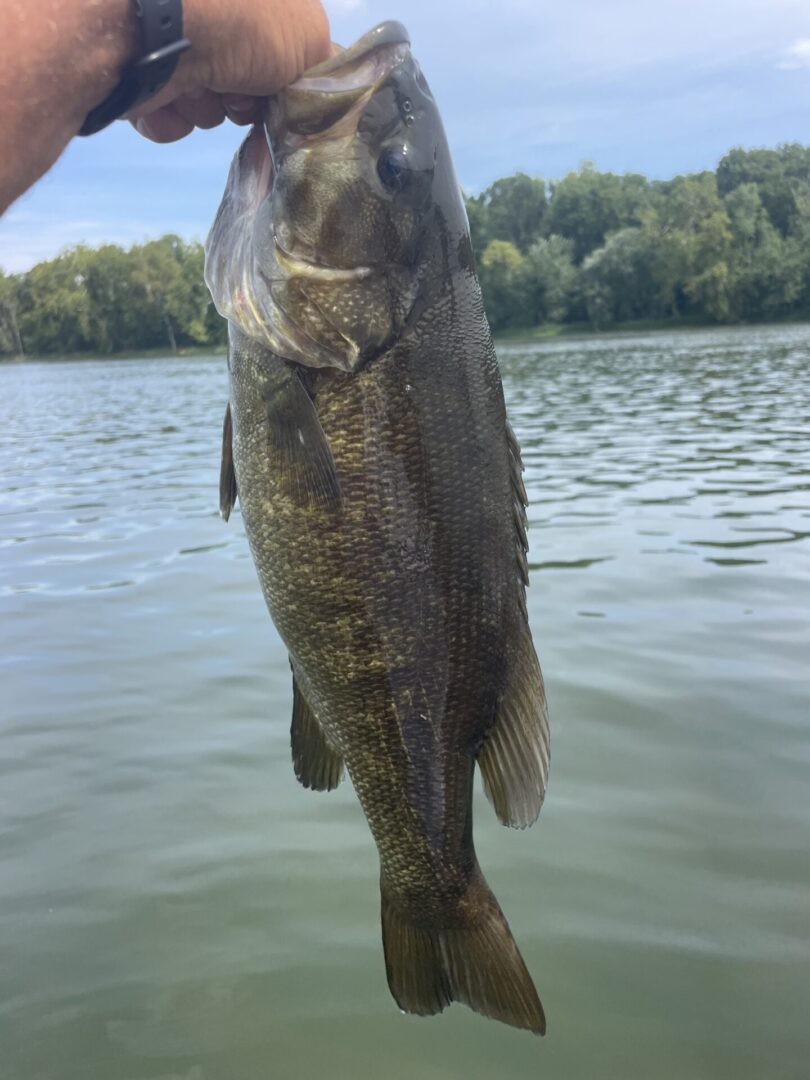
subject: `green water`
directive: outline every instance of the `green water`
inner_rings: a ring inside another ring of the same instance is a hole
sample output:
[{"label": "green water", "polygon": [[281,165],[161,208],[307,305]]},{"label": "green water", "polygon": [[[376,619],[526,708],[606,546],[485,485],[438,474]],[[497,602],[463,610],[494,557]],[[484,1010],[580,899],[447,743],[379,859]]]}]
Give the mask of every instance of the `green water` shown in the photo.
[{"label": "green water", "polygon": [[504,830],[478,794],[475,837],[482,861],[546,1004],[550,1033],[541,1041],[456,1007],[430,1020],[401,1016],[387,993],[380,943],[376,854],[350,785],[320,796],[297,786],[289,760],[290,685],[286,654],[263,607],[238,514],[225,526],[216,514],[219,433],[227,386],[223,358],[0,366],[0,1076],[5,1080],[245,1080],[261,1078],[651,1080],[808,1080],[810,1071],[810,328],[783,328],[516,345],[501,349],[506,398],[524,450],[531,505],[531,620],[549,690],[553,728],[552,780],[542,818],[528,833]]}]

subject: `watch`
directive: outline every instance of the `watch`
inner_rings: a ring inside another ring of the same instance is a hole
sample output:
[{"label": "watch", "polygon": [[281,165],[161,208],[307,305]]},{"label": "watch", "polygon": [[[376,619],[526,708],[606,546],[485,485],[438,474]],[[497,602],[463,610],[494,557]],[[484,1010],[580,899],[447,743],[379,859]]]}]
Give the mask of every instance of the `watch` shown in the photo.
[{"label": "watch", "polygon": [[127,67],[118,85],[102,102],[88,113],[78,133],[83,136],[91,135],[101,130],[128,111],[152,97],[164,87],[174,72],[180,54],[190,47],[190,41],[183,37],[182,0],[134,0],[136,17],[138,21],[141,41],[141,56]]}]

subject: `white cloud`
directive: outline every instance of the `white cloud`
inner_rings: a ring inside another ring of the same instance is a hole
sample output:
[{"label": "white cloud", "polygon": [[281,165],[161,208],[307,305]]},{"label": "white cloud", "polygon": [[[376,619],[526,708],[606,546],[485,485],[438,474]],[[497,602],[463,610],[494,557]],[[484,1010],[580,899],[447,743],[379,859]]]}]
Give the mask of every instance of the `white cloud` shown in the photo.
[{"label": "white cloud", "polygon": [[799,38],[791,44],[784,54],[783,58],[777,67],[783,70],[792,70],[810,66],[810,38]]}]

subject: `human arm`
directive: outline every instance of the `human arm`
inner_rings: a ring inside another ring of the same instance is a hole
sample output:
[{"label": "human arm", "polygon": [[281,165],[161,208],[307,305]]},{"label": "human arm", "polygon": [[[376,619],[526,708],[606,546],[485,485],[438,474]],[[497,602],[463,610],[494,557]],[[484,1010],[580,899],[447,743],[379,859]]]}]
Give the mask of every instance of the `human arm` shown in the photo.
[{"label": "human arm", "polygon": [[[53,165],[90,111],[116,86],[124,69],[140,52],[132,0],[4,0],[0,6],[0,203],[0,213]],[[251,122],[257,116],[253,98],[273,93],[330,53],[328,23],[319,0],[185,0],[183,7],[184,35],[191,40],[191,49],[182,55],[172,79],[158,96],[135,111],[133,118],[141,133],[162,143],[184,136],[195,126],[214,127],[227,115],[238,122]]]}]

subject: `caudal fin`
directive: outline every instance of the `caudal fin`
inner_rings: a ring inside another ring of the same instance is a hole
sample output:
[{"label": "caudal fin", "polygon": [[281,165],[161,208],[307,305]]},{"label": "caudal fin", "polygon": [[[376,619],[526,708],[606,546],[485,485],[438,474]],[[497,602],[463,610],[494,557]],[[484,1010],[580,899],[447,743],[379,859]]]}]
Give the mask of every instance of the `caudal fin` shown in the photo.
[{"label": "caudal fin", "polygon": [[403,1011],[420,1015],[430,1015],[440,1012],[453,1001],[462,1002],[480,1014],[541,1035],[546,1031],[545,1015],[535,987],[496,899],[480,873],[460,901],[458,925],[433,928],[413,921],[382,892],[382,930],[387,976],[391,993]]}]

